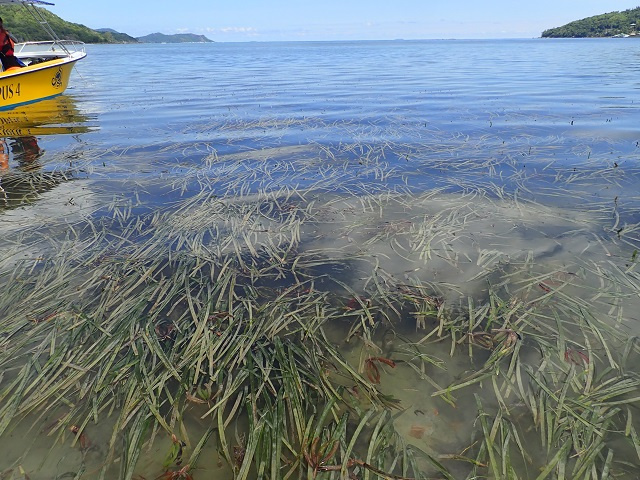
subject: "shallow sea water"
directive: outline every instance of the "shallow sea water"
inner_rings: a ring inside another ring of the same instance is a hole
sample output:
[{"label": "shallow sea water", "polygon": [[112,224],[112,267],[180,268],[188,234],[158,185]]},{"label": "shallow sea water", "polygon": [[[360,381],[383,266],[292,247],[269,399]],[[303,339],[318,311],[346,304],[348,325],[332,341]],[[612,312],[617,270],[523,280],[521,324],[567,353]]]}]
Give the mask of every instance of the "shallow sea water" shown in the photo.
[{"label": "shallow sea water", "polygon": [[[377,292],[426,284],[454,316],[469,316],[470,323],[498,289],[519,321],[540,304],[545,316],[584,310],[628,339],[638,336],[638,279],[635,272],[640,216],[640,128],[640,43],[622,39],[582,40],[488,40],[150,45],[87,45],[88,55],[73,72],[70,87],[63,97],[1,113],[4,159],[0,197],[0,284],[25,263],[37,272],[45,258],[78,258],[93,245],[86,227],[98,221],[111,222],[111,234],[145,242],[144,220],[136,238],[127,227],[146,215],[165,215],[174,230],[212,245],[230,231],[237,240],[219,247],[219,256],[240,254],[258,257],[289,241],[298,255],[314,259],[317,286],[327,277],[337,278],[344,289],[332,284],[348,311],[350,294],[375,301]],[[433,393],[469,376],[490,354],[459,341],[439,342],[427,335],[439,322],[430,316],[401,315],[392,340],[383,326],[373,328],[373,347],[353,333],[353,323],[334,321],[326,330],[349,363],[360,366],[374,352],[399,361],[394,369],[381,367],[380,390],[402,401],[393,423],[404,440],[446,462],[478,442],[478,408],[473,395],[461,389],[452,403]],[[62,407],[42,418],[34,414],[4,434],[0,472],[24,468],[32,479],[63,478],[69,472],[87,479],[103,466],[112,430],[111,419],[86,427],[92,446],[81,449],[65,434],[54,447],[47,426],[65,411]],[[161,436],[141,454],[136,473],[144,478],[156,478],[171,440]],[[194,478],[231,478],[223,457],[214,449],[199,459]],[[630,440],[615,455],[619,478],[637,478],[637,445]],[[410,365],[410,345],[426,345],[440,367],[428,371],[429,381]],[[184,421],[190,436],[189,448],[207,431],[206,408],[196,404]],[[542,447],[531,448],[529,460],[520,459],[520,478],[535,478],[548,460]],[[0,316],[13,320],[27,308],[0,299]],[[521,357],[536,366],[544,355],[525,340]],[[595,352],[603,377],[607,364],[623,368],[606,350]],[[500,408],[502,400],[475,389],[486,410]],[[469,464],[445,463],[455,478],[466,478]],[[534,427],[521,431],[523,443],[537,443],[541,433]],[[630,401],[628,426],[640,426],[636,403]],[[9,351],[15,334],[4,331],[0,351]],[[7,389],[17,376],[13,364],[0,384]],[[520,402],[509,405],[518,421],[527,416]],[[611,350],[626,349],[623,340],[611,339]],[[235,212],[231,220],[218,212],[221,205]],[[304,211],[303,219],[285,215],[295,208]],[[554,290],[560,291],[557,305],[547,305]],[[198,242],[186,242],[175,251],[187,251]],[[246,209],[253,202],[264,205],[263,211]],[[22,438],[22,425],[35,435]],[[116,478],[119,467],[116,463],[108,474]]]}]

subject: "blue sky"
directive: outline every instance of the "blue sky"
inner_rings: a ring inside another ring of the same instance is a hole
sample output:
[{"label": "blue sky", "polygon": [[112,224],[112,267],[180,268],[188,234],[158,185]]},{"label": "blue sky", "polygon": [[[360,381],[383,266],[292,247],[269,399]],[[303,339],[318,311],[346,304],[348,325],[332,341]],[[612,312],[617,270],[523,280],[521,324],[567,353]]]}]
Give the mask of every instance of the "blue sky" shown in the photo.
[{"label": "blue sky", "polygon": [[184,0],[176,2],[165,2],[146,0],[113,0],[105,1],[85,0],[52,0],[55,6],[46,7],[66,20],[93,28],[110,28],[135,36],[158,32],[169,34],[186,32],[205,35],[212,40],[224,42],[245,41],[316,40],[348,40],[458,38],[527,38],[538,37],[544,29],[556,27],[577,19],[608,12],[629,9],[640,5],[640,0],[378,0]]}]

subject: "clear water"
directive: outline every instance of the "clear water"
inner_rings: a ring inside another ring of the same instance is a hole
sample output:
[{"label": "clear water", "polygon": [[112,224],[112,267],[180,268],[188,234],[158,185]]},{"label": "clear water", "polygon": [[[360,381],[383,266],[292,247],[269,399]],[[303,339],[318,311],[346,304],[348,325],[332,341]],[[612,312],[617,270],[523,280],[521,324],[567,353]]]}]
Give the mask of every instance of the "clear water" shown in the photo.
[{"label": "clear water", "polygon": [[[444,166],[472,162],[464,167],[465,178],[475,172],[484,177],[488,161],[498,173],[517,170],[531,183],[545,181],[530,171],[551,165],[548,175],[566,167],[595,168],[608,165],[634,169],[639,137],[637,128],[639,48],[633,41],[604,40],[533,40],[489,41],[434,41],[128,45],[88,45],[88,57],[77,66],[64,98],[75,117],[61,120],[88,130],[71,135],[37,135],[39,145],[50,154],[76,149],[77,154],[102,150],[96,169],[103,164],[114,168],[99,172],[98,183],[120,173],[157,176],[166,167],[201,167],[206,156],[202,144],[221,153],[318,143],[330,147],[361,142],[382,146],[386,142],[407,146],[404,152],[393,151],[387,160],[394,169],[411,172],[417,183],[433,184],[440,181],[432,176],[452,175]],[[341,181],[352,182],[354,169]],[[31,106],[29,116],[40,107]]]},{"label": "clear water", "polygon": [[[382,267],[394,278],[420,277],[465,294],[482,294],[495,266],[531,254],[550,271],[577,271],[576,266],[628,261],[638,244],[635,225],[639,222],[640,90],[640,42],[621,39],[573,40],[430,41],[129,45],[88,45],[88,57],[78,64],[64,97],[2,113],[5,161],[0,165],[5,201],[0,196],[0,232],[11,239],[50,221],[74,222],[86,215],[111,215],[102,207],[114,201],[131,206],[133,213],[162,209],[199,193],[203,176],[220,195],[308,187],[326,194],[388,192],[422,199],[414,205],[395,204],[382,215],[362,215],[352,198],[321,212],[328,217],[304,235],[300,250],[342,252],[347,260],[351,248],[360,247],[358,254],[379,257]],[[398,420],[398,428],[406,433],[416,426],[430,432],[415,441],[428,450],[467,444],[475,415],[473,400],[461,399],[457,411],[431,400],[429,387],[417,390],[411,372],[395,374],[386,388],[400,392],[409,408]],[[417,273],[413,258],[395,258],[393,248],[369,238],[372,229],[402,236],[415,219],[434,219],[455,207],[468,217],[443,217],[433,224],[443,229],[439,254]],[[468,360],[454,358],[438,382],[445,385],[469,368]],[[65,450],[68,457],[64,467],[50,459],[46,465],[59,473],[76,468],[78,450]],[[602,315],[623,316],[621,304],[600,298]],[[583,275],[582,286],[571,293],[579,296],[598,288],[600,280]],[[355,291],[365,288],[356,272],[348,279]],[[21,444],[13,437],[9,458],[19,457]],[[632,312],[638,305],[632,294],[625,299],[626,312]],[[93,442],[110,433],[94,427]],[[359,352],[345,349],[345,356],[357,362]],[[158,465],[152,451],[144,456],[149,465]],[[12,245],[1,250],[8,266]],[[532,209],[516,202],[500,203],[505,198],[528,202]],[[98,446],[88,454],[101,463]],[[34,451],[44,448],[47,439],[38,439]],[[628,334],[637,335],[640,329],[632,323]],[[420,196],[440,188],[437,197]],[[153,468],[140,473],[150,479]],[[161,457],[166,444],[155,449]],[[346,333],[335,331],[336,340]]]},{"label": "clear water", "polygon": [[[85,131],[64,135],[35,131],[39,146],[49,154],[40,160],[46,169],[57,165],[51,154],[75,150],[73,155],[99,154],[91,180],[98,183],[122,176],[156,178],[169,168],[173,176],[181,176],[177,168],[204,168],[204,159],[213,151],[224,154],[312,144],[332,148],[364,142],[372,146],[394,145],[384,161],[399,174],[388,179],[393,183],[402,172],[410,172],[413,186],[418,189],[451,184],[451,175],[472,183],[490,180],[513,190],[515,177],[533,188],[547,187],[559,170],[621,167],[628,173],[635,172],[640,136],[637,127],[640,47],[636,42],[613,39],[589,40],[531,40],[487,41],[463,40],[431,41],[128,45],[88,45],[88,57],[77,66],[64,99],[73,116],[54,120],[55,124],[83,126]],[[356,153],[342,150],[342,159],[352,162],[338,181],[345,187],[363,178]],[[638,186],[628,174],[629,184],[611,196],[633,196]],[[305,184],[301,178],[282,174],[279,183]],[[16,168],[21,152],[18,147],[10,166]],[[277,161],[295,163],[296,159],[287,155]],[[39,107],[31,106],[26,115],[33,117]],[[46,116],[35,120],[47,124]]]}]

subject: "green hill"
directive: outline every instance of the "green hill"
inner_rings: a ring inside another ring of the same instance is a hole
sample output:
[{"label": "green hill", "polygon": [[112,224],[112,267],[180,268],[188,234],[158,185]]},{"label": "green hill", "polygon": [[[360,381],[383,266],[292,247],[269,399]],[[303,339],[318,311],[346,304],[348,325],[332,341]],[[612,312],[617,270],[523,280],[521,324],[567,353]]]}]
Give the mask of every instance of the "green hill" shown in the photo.
[{"label": "green hill", "polygon": [[636,28],[640,28],[640,6],[620,12],[614,12],[602,14],[571,22],[563,26],[546,30],[542,34],[542,38],[574,38],[597,37],[611,37],[617,35],[625,35],[640,36],[636,35]]},{"label": "green hill", "polygon": [[104,35],[108,40],[109,38],[109,43],[138,43],[137,39],[127,34],[118,32],[112,29],[96,29],[96,31]]},{"label": "green hill", "polygon": [[142,43],[194,43],[192,42],[201,43],[209,43],[213,41],[203,35],[189,34],[191,33],[169,35],[158,33],[154,33],[141,37],[137,37],[137,40]]},{"label": "green hill", "polygon": [[[3,19],[5,28],[9,31],[20,41],[28,41],[51,40],[42,27],[24,7],[19,5],[0,6],[0,15]],[[67,22],[44,8],[40,8],[43,16],[51,26],[58,36],[62,39],[81,41],[87,43],[119,43],[111,32],[102,33],[89,28],[83,25]],[[134,43],[136,40],[131,37]]]},{"label": "green hill", "polygon": [[[198,35],[187,33],[183,34],[167,35],[160,33],[154,33],[143,37],[135,38],[127,34],[118,32],[109,28],[92,29],[80,24],[67,22],[46,9],[41,8],[42,15],[61,39],[81,41],[87,43],[172,43],[195,42],[213,42],[203,35]],[[0,15],[4,21],[5,28],[11,32],[19,41],[34,41],[50,39],[42,27],[24,7],[18,5],[0,6]]]}]

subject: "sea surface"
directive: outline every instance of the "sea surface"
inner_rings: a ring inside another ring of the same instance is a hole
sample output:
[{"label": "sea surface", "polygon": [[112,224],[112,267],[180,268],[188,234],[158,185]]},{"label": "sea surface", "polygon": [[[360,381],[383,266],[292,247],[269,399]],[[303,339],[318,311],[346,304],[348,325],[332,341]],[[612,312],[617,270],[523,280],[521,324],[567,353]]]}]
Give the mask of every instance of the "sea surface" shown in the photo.
[{"label": "sea surface", "polygon": [[[221,154],[316,143],[329,148],[358,143],[379,146],[386,142],[405,147],[393,150],[385,160],[395,169],[424,175],[421,182],[446,184],[450,175],[479,173],[472,181],[484,181],[487,164],[498,174],[513,171],[514,161],[531,183],[534,169],[595,168],[605,166],[634,167],[639,138],[637,126],[640,46],[629,40],[614,39],[530,40],[432,40],[428,41],[87,45],[88,58],[78,63],[66,93],[56,100],[17,109],[3,121],[10,148],[19,126],[29,126],[44,154],[38,160],[44,170],[57,166],[57,154],[99,154],[91,180],[100,184],[124,173],[129,177],[160,177],[168,167],[179,177],[181,168],[200,167],[212,149]],[[337,183],[348,184],[362,173],[355,164]],[[17,144],[9,168],[18,168],[22,149]],[[434,167],[449,164],[466,168],[434,172]],[[66,135],[52,126],[71,127]],[[53,118],[46,109],[64,112]]]},{"label": "sea surface", "polygon": [[[410,172],[417,189],[459,181],[502,183],[506,189],[514,189],[514,170],[531,185],[546,186],[546,180],[564,169],[635,168],[640,137],[637,128],[640,46],[630,40],[617,39],[533,40],[432,40],[428,41],[87,45],[88,57],[76,65],[67,93],[55,100],[17,109],[2,121],[10,154],[9,169],[21,168],[21,133],[33,133],[39,147],[37,167],[47,171],[60,166],[60,156],[96,156],[89,178],[94,186],[106,181],[112,194],[130,194],[129,187],[122,191],[109,181],[119,177],[157,179],[169,172],[175,178],[189,168],[205,168],[204,161],[213,150],[219,155],[313,144],[330,149],[363,143],[375,148],[393,144],[384,161],[398,174],[388,180],[396,182],[400,172]],[[335,182],[342,187],[363,179],[356,152],[348,149],[340,157],[349,165]],[[301,186],[314,180],[284,173],[280,163],[295,160],[287,157],[274,162],[274,176],[280,183]],[[631,182],[630,188],[615,195],[635,197],[637,183]],[[145,200],[160,205],[162,200],[151,196]]]},{"label": "sea surface", "polygon": [[[0,113],[0,236],[5,242],[0,251],[0,274],[28,257],[36,265],[62,242],[61,227],[69,239],[79,224],[92,225],[103,217],[120,221],[113,235],[129,235],[128,224],[138,215],[177,211],[175,219],[187,231],[204,218],[198,198],[205,190],[226,201],[291,192],[318,207],[309,225],[300,227],[299,249],[334,263],[356,256],[384,271],[390,284],[397,279],[428,282],[451,304],[471,308],[466,298],[486,298],[489,283],[499,284],[514,294],[546,295],[552,288],[534,275],[551,275],[555,284],[569,285],[568,298],[584,298],[594,316],[608,317],[630,337],[639,336],[637,278],[624,276],[634,268],[640,241],[640,44],[632,39],[523,39],[519,40],[477,40],[87,45],[87,58],[78,63],[63,96]],[[433,435],[415,439],[423,449],[437,449],[438,439],[460,454],[468,442],[467,430],[450,429],[452,417],[475,427],[475,403],[449,413],[416,428],[414,418],[399,417],[398,429],[433,429]],[[409,412],[436,411],[435,407],[418,405],[434,391],[413,389],[415,378],[399,373],[392,379]],[[358,295],[372,286],[368,274],[346,274],[342,280]],[[469,364],[456,358],[448,365],[450,377],[437,378],[442,385],[462,377]],[[14,432],[5,465],[0,459],[0,471],[16,465],[22,450]],[[30,463],[22,458],[33,478],[54,478]],[[613,281],[608,269],[626,279],[603,293]],[[266,229],[248,233],[256,243],[269,243],[260,236]],[[58,472],[79,470],[72,457]],[[151,467],[138,473],[152,479],[160,473]],[[96,444],[110,432],[92,432]],[[394,236],[413,235],[412,240],[394,242]],[[359,358],[348,346],[344,357]],[[638,458],[622,458],[631,465]]]}]

